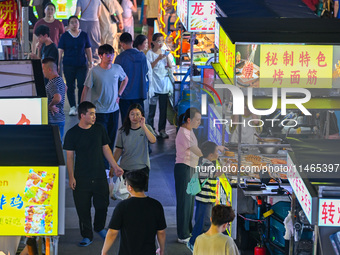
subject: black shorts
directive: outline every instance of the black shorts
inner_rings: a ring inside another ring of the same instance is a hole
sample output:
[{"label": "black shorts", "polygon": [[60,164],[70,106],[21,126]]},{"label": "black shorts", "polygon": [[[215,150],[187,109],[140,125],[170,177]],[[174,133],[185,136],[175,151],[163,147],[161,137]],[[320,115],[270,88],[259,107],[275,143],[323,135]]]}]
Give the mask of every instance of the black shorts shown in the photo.
[{"label": "black shorts", "polygon": [[147,18],[147,25],[151,27],[154,27],[154,21],[158,18]]}]

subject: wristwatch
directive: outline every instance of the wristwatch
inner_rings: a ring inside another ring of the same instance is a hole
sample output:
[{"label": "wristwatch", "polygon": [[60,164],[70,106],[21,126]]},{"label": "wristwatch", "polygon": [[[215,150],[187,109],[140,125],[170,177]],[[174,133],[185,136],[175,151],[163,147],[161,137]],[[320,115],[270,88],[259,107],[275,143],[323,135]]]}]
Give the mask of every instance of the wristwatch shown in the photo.
[{"label": "wristwatch", "polygon": [[118,98],[121,98],[121,95],[118,94]]}]

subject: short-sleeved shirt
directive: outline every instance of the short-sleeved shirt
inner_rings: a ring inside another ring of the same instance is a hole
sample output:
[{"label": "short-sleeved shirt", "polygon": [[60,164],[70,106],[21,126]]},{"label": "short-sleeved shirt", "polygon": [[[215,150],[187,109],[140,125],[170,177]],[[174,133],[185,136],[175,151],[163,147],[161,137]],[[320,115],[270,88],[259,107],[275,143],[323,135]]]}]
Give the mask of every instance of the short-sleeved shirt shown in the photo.
[{"label": "short-sleeved shirt", "polygon": [[218,233],[214,235],[210,236],[204,233],[197,237],[196,242],[195,240],[193,255],[239,255],[239,252],[237,247],[235,243],[232,238],[228,236],[221,233]]},{"label": "short-sleeved shirt", "polygon": [[[156,93],[165,94],[169,93],[169,87],[167,86],[167,82],[169,82],[168,72],[166,68],[167,62],[166,58],[164,58],[157,62],[157,63],[152,70],[152,85],[155,92]],[[149,50],[146,55],[147,58],[151,64],[158,58],[159,54],[155,53],[151,50]],[[166,51],[162,50],[162,54],[166,53],[164,52]]]},{"label": "short-sleeved shirt", "polygon": [[[148,147],[148,139],[144,131],[141,127],[137,129],[130,129],[128,136],[124,131],[120,130],[117,137],[116,144],[116,148],[119,148],[123,150],[120,163],[120,167],[125,170],[136,170],[144,168],[147,166],[150,168],[149,152]],[[153,130],[150,126],[146,124],[148,130],[156,136]]]},{"label": "short-sleeved shirt", "polygon": [[133,6],[133,2],[132,4],[131,0],[122,0],[122,4],[121,5],[123,9],[122,17],[126,19],[130,18],[131,16],[132,18],[132,9],[131,9]]},{"label": "short-sleeved shirt", "polygon": [[58,50],[55,44],[54,43],[50,43],[52,44],[46,46],[45,44],[42,45],[41,52],[41,59],[43,59],[47,57],[51,57],[55,59],[55,62],[57,66],[58,64]]},{"label": "short-sleeved shirt", "polygon": [[48,82],[45,87],[47,96],[48,98],[48,104],[50,104],[55,94],[60,94],[61,96],[61,100],[56,106],[59,110],[60,111],[56,113],[55,112],[53,116],[49,110],[48,113],[48,120],[50,124],[53,123],[65,122],[64,108],[65,98],[65,94],[66,86],[62,78],[63,77],[58,76],[48,81]]},{"label": "short-sleeved shirt", "polygon": [[68,31],[61,36],[58,47],[59,48],[64,50],[63,64],[65,65],[81,67],[82,66],[86,66],[86,60],[85,49],[90,48],[91,46],[88,35],[85,32],[81,31],[80,32],[77,37],[73,37],[73,35]]},{"label": "short-sleeved shirt", "polygon": [[198,146],[198,142],[193,130],[189,130],[181,126],[177,134],[175,142],[176,142],[176,163],[181,163],[185,164],[194,168],[198,165],[198,161],[199,157],[190,151],[190,147],[194,146]]},{"label": "short-sleeved shirt", "polygon": [[123,13],[123,10],[121,6],[118,2],[117,0],[104,0],[105,3],[109,9],[110,13],[108,11],[104,6],[105,5],[102,5],[100,13],[99,19],[101,30],[101,31],[105,31],[103,30],[104,28],[108,28],[112,25],[116,26],[116,24],[111,21],[110,15],[116,13],[114,14],[119,15]]},{"label": "short-sleeved shirt", "polygon": [[127,49],[117,56],[115,63],[120,65],[128,76],[128,83],[122,95],[121,99],[129,100],[134,99],[147,99],[147,76],[148,70],[147,61],[146,57],[144,53],[134,48],[131,49]]},{"label": "short-sleeved shirt", "polygon": [[41,25],[45,25],[50,28],[50,32],[49,32],[51,40],[55,43],[56,46],[58,46],[59,41],[60,37],[65,31],[64,25],[60,21],[55,19],[52,23],[49,23],[44,20],[45,19],[39,19],[34,26],[33,33],[35,32],[36,28],[40,26]]},{"label": "short-sleeved shirt", "polygon": [[208,179],[202,187],[201,190],[198,194],[197,193],[195,199],[198,201],[205,203],[215,203],[216,201],[216,188],[217,180],[215,175],[215,171],[212,171],[214,166],[213,162],[204,157],[200,166],[200,170],[198,176],[199,174],[200,183],[203,184],[206,179]]},{"label": "short-sleeved shirt", "polygon": [[85,81],[84,85],[91,89],[91,102],[96,105],[96,113],[111,113],[119,110],[119,105],[116,101],[118,96],[118,81],[121,81],[125,79],[126,75],[122,67],[116,64],[112,64],[111,68],[106,70],[102,68],[98,65],[89,70],[88,74]]},{"label": "short-sleeved shirt", "polygon": [[149,18],[157,18],[158,16],[158,0],[145,0],[144,3],[144,5],[147,5],[147,10],[146,17]]},{"label": "short-sleeved shirt", "polygon": [[78,126],[78,124],[73,127],[67,132],[64,140],[64,144],[63,149],[65,150],[74,151],[76,155],[75,164],[75,168],[74,173],[75,179],[107,179],[103,157],[103,146],[109,144],[110,140],[104,126],[98,123],[96,123],[88,129],[83,129]]},{"label": "short-sleeved shirt", "polygon": [[110,229],[120,230],[121,232],[119,255],[156,255],[155,238],[157,231],[166,229],[166,223],[164,215],[164,211],[161,203],[156,200],[149,197],[140,198],[132,197],[119,203],[116,207],[113,213],[109,226]]},{"label": "short-sleeved shirt", "polygon": [[101,1],[99,0],[78,0],[77,3],[77,7],[81,7],[81,20],[86,21],[98,21],[98,9],[101,4]]}]

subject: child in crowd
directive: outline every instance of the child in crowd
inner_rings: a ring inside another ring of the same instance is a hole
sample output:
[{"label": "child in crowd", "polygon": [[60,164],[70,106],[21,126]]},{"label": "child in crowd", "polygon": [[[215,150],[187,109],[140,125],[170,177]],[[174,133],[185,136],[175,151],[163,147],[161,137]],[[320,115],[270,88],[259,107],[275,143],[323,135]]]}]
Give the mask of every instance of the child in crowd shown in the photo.
[{"label": "child in crowd", "polygon": [[161,33],[157,33],[153,35],[151,45],[152,49],[147,52],[146,56],[150,63],[153,71],[151,85],[154,88],[148,88],[154,90],[155,94],[150,100],[149,113],[148,117],[147,122],[154,129],[154,118],[157,104],[157,100],[159,100],[159,120],[158,129],[160,137],[164,139],[169,138],[165,131],[166,123],[167,111],[168,95],[171,88],[170,84],[170,80],[168,76],[168,72],[166,66],[171,69],[171,63],[169,58],[167,56],[169,55],[161,48],[164,44],[164,38]]},{"label": "child in crowd", "polygon": [[217,205],[212,208],[211,219],[211,226],[207,232],[197,237],[194,247],[193,255],[239,255],[238,249],[235,243],[232,238],[226,235],[222,234],[226,229],[229,224],[233,221],[235,217],[235,213],[231,206],[221,205]]},{"label": "child in crowd", "polygon": [[137,0],[133,0],[133,2],[130,0],[120,0],[121,7],[123,8],[123,12],[122,14],[124,26],[124,32],[127,32],[131,34],[132,38],[134,38],[134,20],[132,12],[137,12]]},{"label": "child in crowd", "polygon": [[[132,104],[128,110],[128,114],[125,119],[123,125],[120,129],[120,131],[117,136],[116,147],[114,154],[114,158],[117,160],[121,157],[120,165],[124,172],[124,176],[128,171],[143,170],[149,177],[150,165],[148,145],[148,142],[152,143],[156,143],[156,138],[151,127],[145,123],[144,112],[140,104]],[[149,190],[147,185],[145,191]],[[116,173],[117,177],[120,175]]]},{"label": "child in crowd", "polygon": [[199,171],[199,177],[201,185],[204,184],[201,189],[201,191],[196,196],[195,224],[192,233],[192,235],[187,245],[190,250],[193,250],[194,244],[197,237],[201,234],[205,232],[209,229],[210,225],[211,210],[216,201],[216,185],[217,181],[216,177],[222,175],[222,172],[215,172],[215,166],[213,162],[218,159],[218,151],[219,147],[213,142],[207,141],[200,148],[203,155],[202,161],[200,165],[200,169],[195,171]]}]

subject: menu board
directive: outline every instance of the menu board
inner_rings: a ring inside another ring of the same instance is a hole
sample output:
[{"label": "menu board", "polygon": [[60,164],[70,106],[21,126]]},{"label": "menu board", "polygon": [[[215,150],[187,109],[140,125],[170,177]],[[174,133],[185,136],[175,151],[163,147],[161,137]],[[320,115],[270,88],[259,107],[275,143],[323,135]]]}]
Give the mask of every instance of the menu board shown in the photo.
[{"label": "menu board", "polygon": [[58,190],[59,182],[58,167],[0,167],[0,235],[4,235],[9,236],[13,235],[17,236],[58,235]]},{"label": "menu board", "polygon": [[55,19],[67,19],[75,14],[76,8],[77,0],[51,0],[51,1],[56,7]]},{"label": "menu board", "polygon": [[215,1],[208,1],[204,0],[198,1],[182,0],[178,0],[177,7],[177,15],[180,19],[184,27],[190,32],[199,32],[214,33],[215,29],[216,20],[215,5]]}]

